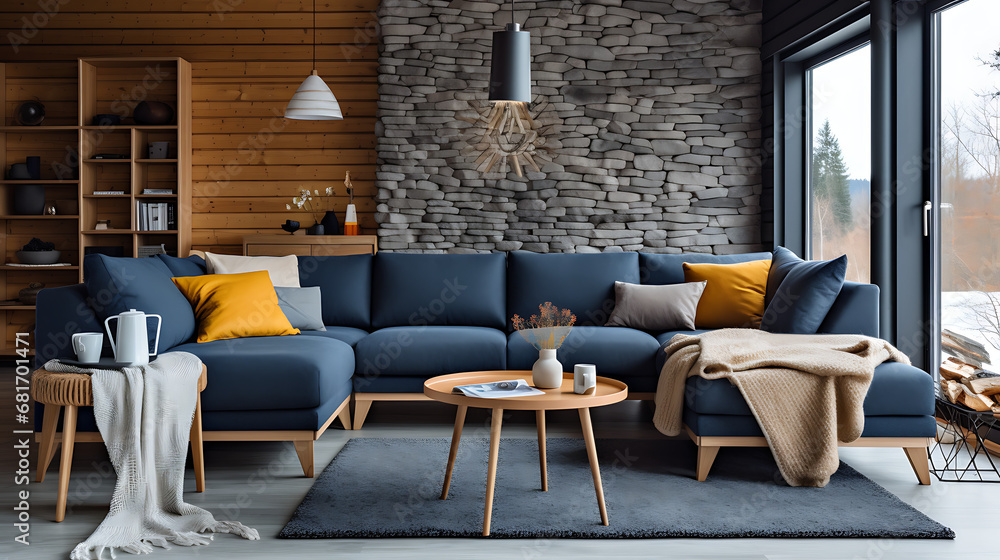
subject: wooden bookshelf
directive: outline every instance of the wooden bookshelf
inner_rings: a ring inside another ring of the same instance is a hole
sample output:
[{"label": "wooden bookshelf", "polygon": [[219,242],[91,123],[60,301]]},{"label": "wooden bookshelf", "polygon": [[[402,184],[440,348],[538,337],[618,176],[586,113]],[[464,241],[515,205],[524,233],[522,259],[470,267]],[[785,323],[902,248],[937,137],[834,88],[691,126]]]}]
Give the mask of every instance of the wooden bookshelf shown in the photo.
[{"label": "wooden bookshelf", "polygon": [[[33,282],[42,282],[49,288],[83,281],[82,258],[90,247],[119,247],[125,256],[137,256],[140,245],[164,244],[171,253],[186,257],[191,245],[191,65],[179,57],[79,58],[75,69],[54,73],[27,62],[0,63],[0,106],[4,110],[0,124],[0,238],[4,250],[0,266],[0,300],[17,300],[18,292]],[[18,215],[13,213],[13,191],[23,185],[45,185],[47,206],[58,200],[77,201],[77,215]],[[34,305],[1,305],[0,356],[13,356],[16,332],[34,332]],[[176,204],[177,228],[170,231],[139,231],[135,205],[136,201],[161,200]],[[33,236],[54,243],[67,267],[18,267],[16,254]],[[166,125],[142,125],[131,122],[132,109],[141,99],[122,98],[123,92],[140,92],[143,99],[167,102],[175,111],[174,123]],[[14,112],[21,102],[38,98],[46,107],[45,121],[39,126],[21,126],[14,121]],[[25,161],[27,156],[41,156],[42,172],[40,180],[6,179],[11,164]],[[147,144],[154,141],[171,141],[169,159],[148,159]],[[119,126],[105,127],[92,125],[95,114],[127,115]],[[144,188],[171,188],[172,195],[142,195]],[[97,220],[110,219],[115,230],[95,230]],[[94,159],[100,152],[124,155],[124,159]],[[94,190],[124,190],[124,195],[93,195]]]}]

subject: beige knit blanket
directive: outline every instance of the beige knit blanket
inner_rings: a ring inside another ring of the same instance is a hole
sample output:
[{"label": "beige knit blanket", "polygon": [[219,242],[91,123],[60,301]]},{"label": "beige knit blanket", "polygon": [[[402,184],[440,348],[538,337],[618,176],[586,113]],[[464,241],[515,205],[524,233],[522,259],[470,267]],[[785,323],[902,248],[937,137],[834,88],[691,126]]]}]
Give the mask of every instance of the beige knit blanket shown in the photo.
[{"label": "beige knit blanket", "polygon": [[696,376],[711,379],[726,378],[741,391],[763,432],[783,477],[792,486],[825,486],[839,465],[838,442],[850,443],[860,437],[864,427],[863,403],[876,366],[886,361],[909,363],[908,357],[883,340],[857,335],[806,335],[774,334],[752,329],[722,329],[699,335],[676,335],[664,349],[667,359],[661,371],[655,398],[654,426],[663,433],[672,437],[681,433],[686,378]]}]

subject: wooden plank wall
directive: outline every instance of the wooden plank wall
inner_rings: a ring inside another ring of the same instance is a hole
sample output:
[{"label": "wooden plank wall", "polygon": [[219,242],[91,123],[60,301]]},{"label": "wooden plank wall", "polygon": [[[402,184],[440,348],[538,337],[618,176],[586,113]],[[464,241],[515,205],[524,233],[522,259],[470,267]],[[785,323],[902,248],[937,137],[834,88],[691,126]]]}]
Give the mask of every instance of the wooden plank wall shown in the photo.
[{"label": "wooden plank wall", "polygon": [[377,0],[317,0],[317,69],[336,94],[346,118],[340,121],[297,121],[280,118],[285,105],[312,67],[312,0],[4,0],[0,6],[0,30],[4,39],[0,56],[5,61],[38,61],[40,74],[61,78],[74,76],[76,57],[115,56],[182,56],[193,66],[193,248],[219,252],[240,253],[243,234],[281,232],[279,225],[287,219],[299,220],[304,226],[313,223],[309,214],[284,209],[299,188],[320,189],[335,186],[334,206],[341,221],[347,200],[342,178],[348,169],[352,174],[362,233],[375,233],[374,196],[377,41],[375,34]]}]

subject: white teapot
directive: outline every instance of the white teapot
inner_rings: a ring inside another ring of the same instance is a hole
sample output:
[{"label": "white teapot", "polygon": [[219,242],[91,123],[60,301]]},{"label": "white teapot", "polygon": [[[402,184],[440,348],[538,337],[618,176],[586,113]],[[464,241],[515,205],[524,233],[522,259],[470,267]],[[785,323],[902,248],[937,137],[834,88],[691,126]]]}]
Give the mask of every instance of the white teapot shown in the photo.
[{"label": "white teapot", "polygon": [[[116,362],[126,365],[135,366],[148,364],[150,356],[156,355],[158,348],[158,342],[162,320],[161,316],[153,314],[148,315],[133,308],[116,316],[108,317],[104,323],[107,330]],[[149,353],[146,317],[155,317],[157,321],[156,333],[153,352]],[[112,335],[110,323],[113,319],[118,320],[116,336]]]}]

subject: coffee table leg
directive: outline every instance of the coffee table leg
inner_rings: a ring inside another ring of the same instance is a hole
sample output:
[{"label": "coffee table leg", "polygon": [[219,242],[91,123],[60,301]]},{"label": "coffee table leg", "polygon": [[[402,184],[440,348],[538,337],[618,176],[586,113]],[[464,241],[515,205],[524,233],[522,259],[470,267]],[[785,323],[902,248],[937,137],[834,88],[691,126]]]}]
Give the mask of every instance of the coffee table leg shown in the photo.
[{"label": "coffee table leg", "polygon": [[456,416],[449,456],[446,470],[446,474],[440,499],[445,500],[448,494],[452,477],[452,473],[465,420],[467,410],[467,406],[459,404]]},{"label": "coffee table leg", "polygon": [[583,434],[587,450],[600,512],[603,525],[609,525],[609,521],[606,509],[596,448],[589,408],[580,408],[579,412]]},{"label": "coffee table leg", "polygon": [[542,491],[547,491],[547,470],[546,447],[545,410],[538,410],[536,413],[536,421],[538,436],[538,442],[540,467],[541,487]]},{"label": "coffee table leg", "polygon": [[490,532],[491,517],[495,485],[495,477],[497,468],[498,456],[503,409],[495,407],[492,411],[491,432],[487,486],[485,509],[483,527],[483,536],[489,536]]}]

